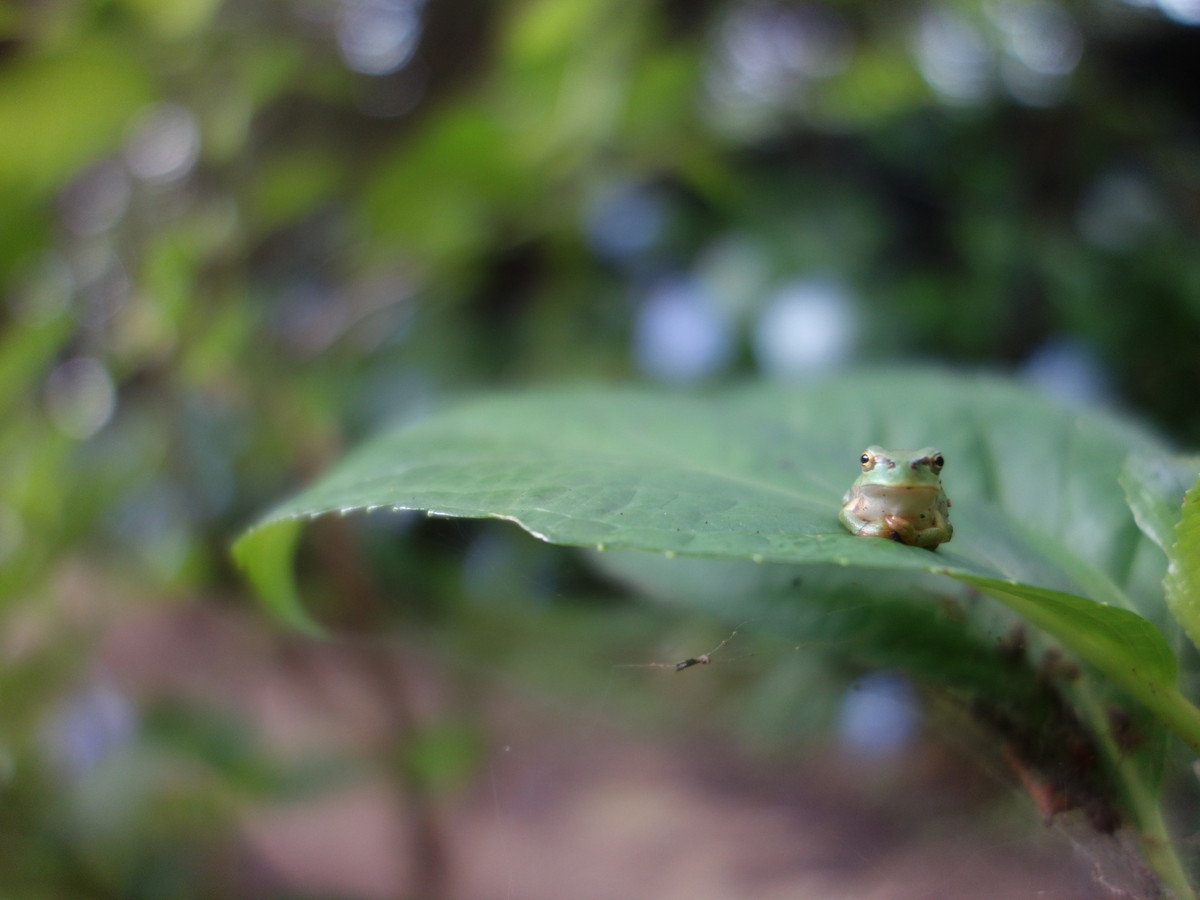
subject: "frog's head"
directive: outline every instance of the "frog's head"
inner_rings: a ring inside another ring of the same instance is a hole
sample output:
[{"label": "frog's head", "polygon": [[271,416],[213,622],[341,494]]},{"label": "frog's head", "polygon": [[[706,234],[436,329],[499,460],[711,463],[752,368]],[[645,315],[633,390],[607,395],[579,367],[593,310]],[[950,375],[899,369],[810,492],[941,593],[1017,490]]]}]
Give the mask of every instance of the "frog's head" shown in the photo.
[{"label": "frog's head", "polygon": [[916,450],[887,449],[874,445],[867,448],[861,456],[862,474],[859,480],[864,483],[894,486],[924,486],[935,487],[940,485],[940,473],[944,464],[943,453],[934,447],[926,447]]}]

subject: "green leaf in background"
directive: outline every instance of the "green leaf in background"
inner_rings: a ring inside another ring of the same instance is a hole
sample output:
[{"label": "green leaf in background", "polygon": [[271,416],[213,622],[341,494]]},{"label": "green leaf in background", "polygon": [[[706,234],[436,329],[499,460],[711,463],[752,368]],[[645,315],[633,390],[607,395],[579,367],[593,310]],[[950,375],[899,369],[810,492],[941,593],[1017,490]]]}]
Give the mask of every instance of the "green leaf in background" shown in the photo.
[{"label": "green leaf in background", "polygon": [[256,591],[271,612],[301,632],[315,635],[322,633],[318,625],[308,616],[300,602],[291,569],[295,549],[300,533],[300,523],[296,521],[284,521],[271,528],[257,530],[245,535],[234,547],[234,558],[246,571]]},{"label": "green leaf in background", "polygon": [[220,0],[123,0],[123,4],[141,18],[164,38],[171,39],[187,38],[208,25],[220,4]]},{"label": "green leaf in background", "polygon": [[1005,584],[994,579],[979,578],[959,573],[951,573],[956,578],[979,588],[1002,602],[1027,620],[1060,640],[1081,658],[1091,664],[1151,710],[1195,750],[1200,753],[1200,711],[1183,696],[1177,685],[1178,669],[1175,657],[1157,629],[1138,615],[1069,594],[1017,583]]},{"label": "green leaf in background", "polygon": [[69,337],[73,323],[68,315],[60,314],[38,321],[23,323],[23,327],[13,329],[0,340],[0,408],[2,416],[18,408],[20,400],[31,395],[33,386],[45,367]]},{"label": "green leaf in background", "polygon": [[1176,538],[1176,525],[1180,516],[1180,507],[1195,469],[1200,469],[1200,464],[1189,464],[1186,460],[1181,464],[1163,465],[1161,460],[1137,458],[1130,458],[1119,478],[1128,504],[1139,527],[1163,552],[1169,555]]},{"label": "green leaf in background", "polygon": [[1186,494],[1183,504],[1182,514],[1175,529],[1175,541],[1173,547],[1169,572],[1165,580],[1166,598],[1169,607],[1194,644],[1200,647],[1200,480]]},{"label": "green leaf in background", "polygon": [[[890,370],[828,380],[804,389],[759,385],[707,397],[628,389],[549,390],[483,398],[373,439],[314,485],[268,514],[239,544],[239,557],[253,575],[261,564],[249,541],[307,516],[385,508],[426,510],[433,515],[504,518],[553,543],[781,563],[820,563],[949,575],[983,589],[1022,613],[1141,700],[1176,695],[1174,655],[1156,626],[1170,627],[1160,595],[1165,558],[1155,567],[1133,565],[1148,543],[1129,511],[1118,479],[1129,457],[1171,466],[1167,450],[1135,426],[1097,412],[1071,411],[1002,380],[919,370]],[[943,480],[954,502],[955,541],[934,551],[850,536],[836,520],[842,494],[855,475],[858,453],[872,442],[892,446],[938,445],[948,458]],[[276,608],[291,610],[283,584],[281,540],[269,556]],[[1200,749],[1200,728],[1177,709],[1172,724]]]},{"label": "green leaf in background", "polygon": [[61,180],[78,167],[118,144],[133,112],[153,98],[149,77],[129,51],[108,40],[94,39],[77,46],[68,53],[28,54],[8,61],[0,71],[0,129],[7,137],[0,145],[0,187],[20,194],[49,192]]}]

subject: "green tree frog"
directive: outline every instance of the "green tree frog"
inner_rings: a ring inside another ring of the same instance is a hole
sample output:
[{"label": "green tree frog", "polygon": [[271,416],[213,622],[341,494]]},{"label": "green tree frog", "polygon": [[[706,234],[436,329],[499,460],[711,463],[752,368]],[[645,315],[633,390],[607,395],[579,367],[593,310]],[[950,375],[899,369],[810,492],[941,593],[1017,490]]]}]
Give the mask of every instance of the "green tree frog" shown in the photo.
[{"label": "green tree frog", "polygon": [[840,520],[853,535],[889,538],[907,544],[931,549],[952,539],[953,529],[948,517],[950,502],[943,489],[940,476],[945,461],[942,453],[931,446],[917,450],[891,450],[871,445],[861,455],[862,472],[843,498]]}]

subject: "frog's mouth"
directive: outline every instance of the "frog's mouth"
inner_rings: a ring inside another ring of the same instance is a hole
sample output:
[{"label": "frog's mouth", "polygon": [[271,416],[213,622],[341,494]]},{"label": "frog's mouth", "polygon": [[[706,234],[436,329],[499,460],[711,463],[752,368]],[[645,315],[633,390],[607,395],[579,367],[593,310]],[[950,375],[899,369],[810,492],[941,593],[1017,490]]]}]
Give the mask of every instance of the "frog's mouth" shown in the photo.
[{"label": "frog's mouth", "polygon": [[928,495],[936,493],[939,485],[933,484],[913,484],[909,485],[901,484],[867,484],[860,487],[861,492],[869,496],[883,496],[901,493],[912,493]]}]

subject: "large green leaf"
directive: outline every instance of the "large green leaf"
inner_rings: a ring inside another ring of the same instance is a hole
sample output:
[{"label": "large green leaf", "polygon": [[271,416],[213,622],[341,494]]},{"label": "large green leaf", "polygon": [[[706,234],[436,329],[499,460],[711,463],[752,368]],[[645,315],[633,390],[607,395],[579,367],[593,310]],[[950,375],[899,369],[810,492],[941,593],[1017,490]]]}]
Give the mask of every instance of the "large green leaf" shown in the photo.
[{"label": "large green leaf", "polygon": [[[1000,379],[894,369],[841,378],[801,389],[759,385],[710,396],[609,389],[552,390],[484,397],[369,441],[327,476],[266,516],[242,541],[256,542],[255,532],[303,517],[377,509],[419,509],[438,515],[504,518],[553,543],[769,562],[817,563],[939,573],[968,582],[1019,610],[1141,699],[1175,691],[1175,658],[1154,623],[1167,628],[1160,589],[1166,559],[1142,533],[1130,512],[1118,479],[1129,458],[1172,464],[1166,450],[1143,431],[1106,414],[1070,411]],[[954,540],[932,551],[848,535],[836,519],[841,496],[856,473],[858,454],[872,442],[892,446],[939,445],[948,460],[943,477],[953,502]],[[245,543],[239,556],[252,570],[260,563]],[[275,545],[275,570],[284,556]]]}]

